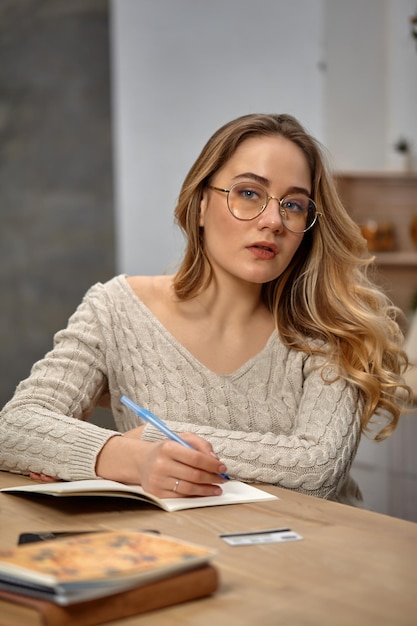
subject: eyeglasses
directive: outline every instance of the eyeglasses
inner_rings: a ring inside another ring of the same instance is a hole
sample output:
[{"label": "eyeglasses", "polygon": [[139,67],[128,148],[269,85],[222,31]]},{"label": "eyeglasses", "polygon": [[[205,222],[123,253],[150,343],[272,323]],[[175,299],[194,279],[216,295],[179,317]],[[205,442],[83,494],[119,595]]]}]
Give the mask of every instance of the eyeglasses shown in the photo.
[{"label": "eyeglasses", "polygon": [[258,184],[251,182],[238,182],[231,186],[229,190],[210,185],[207,187],[227,194],[227,205],[230,212],[237,220],[248,221],[255,219],[266,209],[269,200],[274,199],[278,201],[279,205],[279,212],[281,216],[283,224],[286,229],[294,233],[305,233],[313,227],[321,213],[319,213],[313,200],[303,193],[293,193],[279,199],[274,196],[270,196],[265,188]]}]

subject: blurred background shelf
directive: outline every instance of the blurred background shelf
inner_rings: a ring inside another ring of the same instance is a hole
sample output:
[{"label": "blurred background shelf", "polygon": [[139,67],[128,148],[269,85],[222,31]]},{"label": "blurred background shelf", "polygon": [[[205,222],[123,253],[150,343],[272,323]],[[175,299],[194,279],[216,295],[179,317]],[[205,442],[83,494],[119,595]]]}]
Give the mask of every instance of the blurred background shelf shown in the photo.
[{"label": "blurred background shelf", "polygon": [[376,252],[375,255],[377,264],[381,266],[408,266],[417,267],[417,252],[401,251],[393,251],[391,252]]},{"label": "blurred background shelf", "polygon": [[376,268],[375,279],[399,308],[404,312],[405,317],[402,323],[405,331],[417,292],[417,248],[411,236],[411,224],[417,215],[417,172],[382,172],[337,172],[335,178],[339,194],[346,208],[357,223],[362,225],[371,222],[379,224],[392,224],[394,236],[392,251],[374,251]]}]

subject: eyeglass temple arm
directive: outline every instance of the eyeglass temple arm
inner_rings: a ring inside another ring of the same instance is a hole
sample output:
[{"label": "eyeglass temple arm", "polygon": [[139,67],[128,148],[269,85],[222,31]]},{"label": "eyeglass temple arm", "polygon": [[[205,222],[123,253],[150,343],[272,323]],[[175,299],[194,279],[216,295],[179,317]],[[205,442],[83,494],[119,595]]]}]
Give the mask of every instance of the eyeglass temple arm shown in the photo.
[{"label": "eyeglass temple arm", "polygon": [[217,190],[221,192],[229,193],[230,191],[230,189],[226,189],[217,187],[212,185],[207,185],[207,187],[212,189]]}]

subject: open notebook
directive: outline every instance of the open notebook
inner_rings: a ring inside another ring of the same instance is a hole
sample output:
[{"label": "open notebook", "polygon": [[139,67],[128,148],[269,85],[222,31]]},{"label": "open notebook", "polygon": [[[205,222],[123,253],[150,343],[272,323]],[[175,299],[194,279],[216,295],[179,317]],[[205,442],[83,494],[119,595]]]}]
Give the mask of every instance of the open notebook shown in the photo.
[{"label": "open notebook", "polygon": [[253,486],[239,481],[232,481],[222,484],[223,494],[218,496],[176,498],[168,498],[162,499],[144,491],[142,487],[137,485],[128,485],[114,481],[102,479],[34,484],[5,488],[1,489],[1,492],[19,495],[41,494],[59,497],[76,496],[85,496],[118,497],[136,500],[154,505],[166,511],[171,512],[187,509],[271,500],[276,500],[277,497]]}]

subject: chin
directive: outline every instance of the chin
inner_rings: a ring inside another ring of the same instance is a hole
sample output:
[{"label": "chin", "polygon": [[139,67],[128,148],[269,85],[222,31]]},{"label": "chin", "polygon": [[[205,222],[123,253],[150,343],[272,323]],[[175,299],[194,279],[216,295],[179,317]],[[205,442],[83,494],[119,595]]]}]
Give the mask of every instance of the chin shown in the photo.
[{"label": "chin", "polygon": [[271,282],[277,279],[281,275],[284,270],[274,273],[262,273],[262,275],[256,274],[258,275],[253,275],[249,277],[245,277],[244,280],[247,282],[258,285],[263,285]]}]

